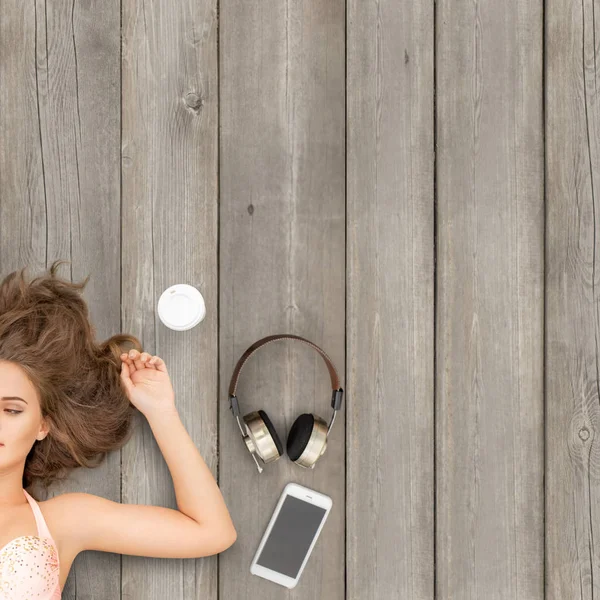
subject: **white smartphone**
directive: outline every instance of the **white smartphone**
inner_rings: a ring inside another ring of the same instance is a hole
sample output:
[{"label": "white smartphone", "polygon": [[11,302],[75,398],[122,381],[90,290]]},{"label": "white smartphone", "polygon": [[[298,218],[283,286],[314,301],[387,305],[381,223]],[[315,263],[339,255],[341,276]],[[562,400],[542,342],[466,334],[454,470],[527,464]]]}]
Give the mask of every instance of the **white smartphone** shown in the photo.
[{"label": "white smartphone", "polygon": [[283,490],[251,564],[249,572],[289,588],[294,588],[297,584],[332,506],[332,499],[328,496],[295,483],[288,483]]}]

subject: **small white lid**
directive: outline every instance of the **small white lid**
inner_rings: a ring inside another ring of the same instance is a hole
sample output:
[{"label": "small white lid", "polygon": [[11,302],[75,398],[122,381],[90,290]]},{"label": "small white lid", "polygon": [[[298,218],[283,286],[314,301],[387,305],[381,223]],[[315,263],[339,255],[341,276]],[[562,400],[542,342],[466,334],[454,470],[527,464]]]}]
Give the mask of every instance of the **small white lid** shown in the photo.
[{"label": "small white lid", "polygon": [[161,294],[157,307],[159,316],[164,325],[174,330],[181,331],[190,329],[199,323],[205,316],[206,312],[204,299],[198,289],[188,284],[177,284],[168,288]]}]

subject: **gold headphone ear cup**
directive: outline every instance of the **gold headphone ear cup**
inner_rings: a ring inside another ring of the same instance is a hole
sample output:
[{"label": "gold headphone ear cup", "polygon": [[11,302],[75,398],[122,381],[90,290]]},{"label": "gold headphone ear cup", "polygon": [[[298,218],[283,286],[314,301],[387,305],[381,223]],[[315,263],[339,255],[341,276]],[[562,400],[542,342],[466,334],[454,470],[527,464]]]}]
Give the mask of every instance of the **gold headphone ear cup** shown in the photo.
[{"label": "gold headphone ear cup", "polygon": [[270,435],[274,442],[278,452],[279,458],[283,452],[283,446],[275,429],[270,419],[267,414],[263,410],[259,410],[258,413],[262,419]]},{"label": "gold headphone ear cup", "polygon": [[290,429],[287,440],[287,452],[288,456],[292,461],[296,461],[302,454],[306,448],[311,437],[315,420],[313,415],[309,413],[304,413],[297,418]]}]

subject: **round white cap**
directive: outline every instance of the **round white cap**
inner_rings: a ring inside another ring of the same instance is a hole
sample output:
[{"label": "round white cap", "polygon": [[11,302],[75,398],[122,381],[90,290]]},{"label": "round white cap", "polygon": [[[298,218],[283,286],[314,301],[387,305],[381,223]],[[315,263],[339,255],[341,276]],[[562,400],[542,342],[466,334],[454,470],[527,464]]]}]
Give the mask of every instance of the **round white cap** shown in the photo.
[{"label": "round white cap", "polygon": [[204,299],[198,289],[188,284],[177,284],[168,288],[161,294],[157,307],[159,316],[162,322],[168,327],[174,330],[181,331],[190,329],[202,321],[205,316],[206,312]]}]

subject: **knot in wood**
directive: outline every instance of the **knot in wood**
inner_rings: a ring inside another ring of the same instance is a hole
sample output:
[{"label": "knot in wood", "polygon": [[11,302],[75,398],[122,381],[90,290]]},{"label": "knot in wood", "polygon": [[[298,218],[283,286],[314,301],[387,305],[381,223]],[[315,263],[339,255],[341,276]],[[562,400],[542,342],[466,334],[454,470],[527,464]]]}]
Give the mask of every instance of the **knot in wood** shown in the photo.
[{"label": "knot in wood", "polygon": [[186,105],[191,109],[198,113],[203,104],[202,99],[198,94],[194,92],[189,92],[191,93],[186,94],[185,99]]}]

